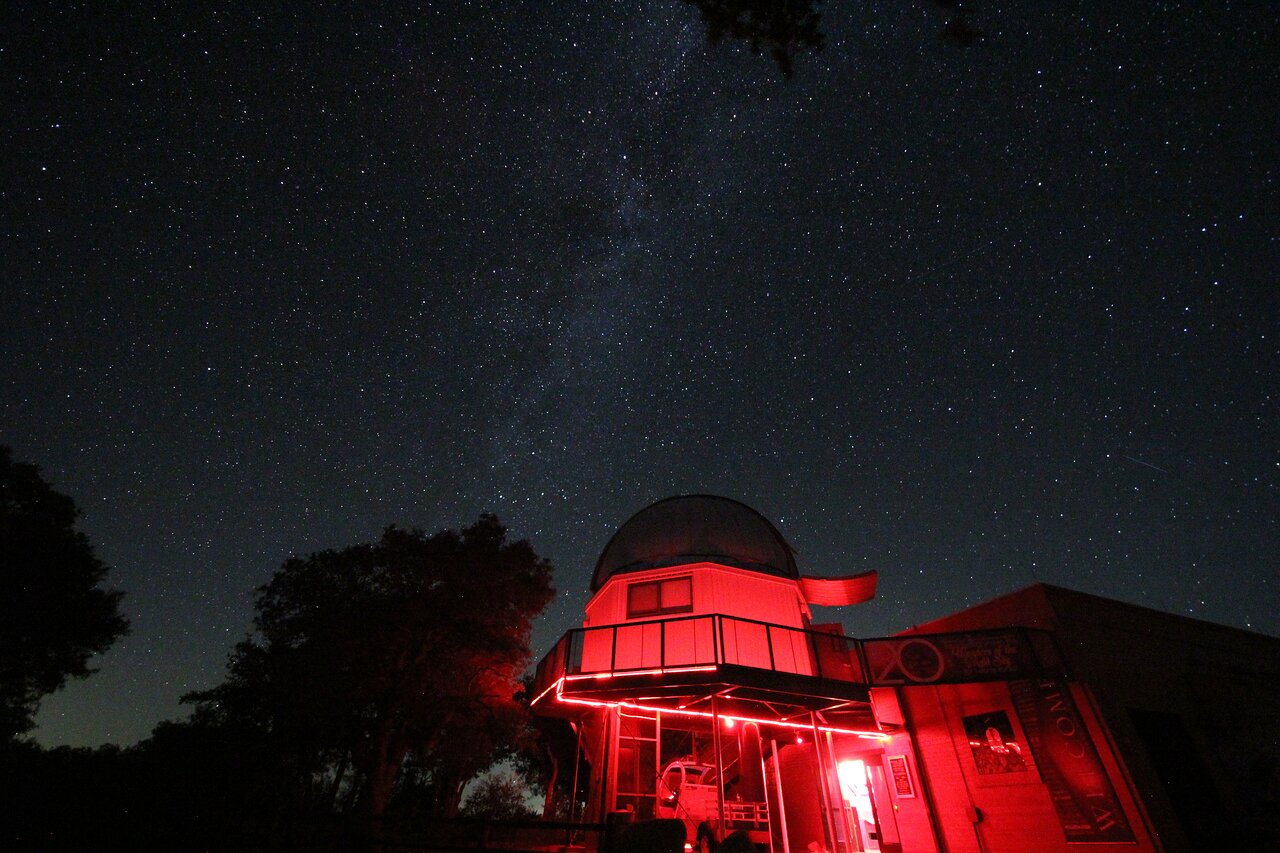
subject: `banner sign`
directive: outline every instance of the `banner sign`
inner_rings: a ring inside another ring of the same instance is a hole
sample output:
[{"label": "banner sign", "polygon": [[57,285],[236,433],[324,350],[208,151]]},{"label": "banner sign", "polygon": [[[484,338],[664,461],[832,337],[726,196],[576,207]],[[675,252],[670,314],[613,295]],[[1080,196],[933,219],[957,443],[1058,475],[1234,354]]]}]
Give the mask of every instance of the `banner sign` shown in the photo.
[{"label": "banner sign", "polygon": [[1066,682],[1055,680],[1022,680],[1009,685],[1015,707],[1041,775],[1046,784],[1068,842],[1134,842],[1135,837]]},{"label": "banner sign", "polygon": [[1021,629],[1001,630],[925,635],[869,640],[862,642],[869,672],[869,684],[873,686],[894,686],[918,684],[938,684],[1038,678],[1047,674],[1026,631]]}]

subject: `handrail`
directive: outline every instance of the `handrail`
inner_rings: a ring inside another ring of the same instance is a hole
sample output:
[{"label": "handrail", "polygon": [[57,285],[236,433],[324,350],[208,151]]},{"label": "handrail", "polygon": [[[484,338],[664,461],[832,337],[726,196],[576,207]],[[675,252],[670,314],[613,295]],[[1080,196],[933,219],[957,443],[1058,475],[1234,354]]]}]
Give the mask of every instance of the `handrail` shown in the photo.
[{"label": "handrail", "polygon": [[[864,640],[847,636],[718,613],[711,613],[570,629],[537,664],[534,696],[540,696],[558,679],[570,676],[610,675],[730,665],[871,686],[892,686],[1066,676],[1063,660],[1049,631],[1016,627],[938,634],[914,634]],[[687,625],[684,636],[673,637],[673,627]]]}]

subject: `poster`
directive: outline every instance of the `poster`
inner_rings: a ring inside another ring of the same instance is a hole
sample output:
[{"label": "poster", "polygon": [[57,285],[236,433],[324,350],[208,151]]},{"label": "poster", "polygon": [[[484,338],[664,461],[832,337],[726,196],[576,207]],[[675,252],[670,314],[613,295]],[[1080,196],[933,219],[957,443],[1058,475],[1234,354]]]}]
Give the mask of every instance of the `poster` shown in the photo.
[{"label": "poster", "polygon": [[891,755],[887,759],[896,795],[900,799],[914,798],[916,796],[909,766],[905,755]]},{"label": "poster", "polygon": [[963,723],[969,745],[979,774],[990,775],[1027,771],[1027,765],[1023,755],[1023,746],[1015,738],[1012,724],[1006,712],[1002,710],[963,717]]}]

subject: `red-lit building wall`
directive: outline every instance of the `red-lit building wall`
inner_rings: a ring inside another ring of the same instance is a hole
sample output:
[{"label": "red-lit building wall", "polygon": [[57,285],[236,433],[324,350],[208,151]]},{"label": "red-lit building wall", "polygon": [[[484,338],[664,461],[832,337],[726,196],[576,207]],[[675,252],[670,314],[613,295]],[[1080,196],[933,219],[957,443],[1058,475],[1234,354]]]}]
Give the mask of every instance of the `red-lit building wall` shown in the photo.
[{"label": "red-lit building wall", "polygon": [[[583,639],[583,663],[588,670],[619,670],[694,665],[713,661],[716,628],[711,615],[727,617],[718,628],[723,645],[719,652],[727,663],[805,674],[813,673],[808,643],[801,630],[808,626],[809,612],[794,580],[708,563],[699,563],[678,567],[626,573],[613,577],[587,604],[584,627],[620,625],[616,630],[587,631]],[[678,589],[675,606],[659,597],[655,606],[636,612],[635,586],[647,589],[646,604],[652,604],[653,587]]]},{"label": "red-lit building wall", "polygon": [[[912,725],[917,758],[926,774],[939,831],[944,835],[947,849],[959,853],[978,853],[994,851],[1064,851],[1079,849],[1078,844],[1069,843],[1053,799],[1054,789],[1046,783],[1046,769],[1038,764],[1007,682],[899,688],[904,710]],[[1064,685],[1069,691],[1107,778],[1101,787],[1118,800],[1122,818],[1131,831],[1132,841],[1089,842],[1089,850],[1142,851],[1158,849],[1146,829],[1122,772],[1108,744],[1107,736],[1088,707],[1088,696],[1076,685]],[[981,732],[998,729],[1002,732],[993,754],[992,738],[975,737],[974,728]]]},{"label": "red-lit building wall", "polygon": [[[613,576],[587,604],[584,626],[617,624],[656,616],[631,616],[628,612],[628,590],[632,585],[650,583],[661,579],[692,578],[692,603],[688,614],[721,614],[798,628],[803,628],[810,614],[794,580],[710,563],[697,563],[685,566],[626,573]],[[677,612],[665,614],[666,618],[681,615]]]},{"label": "red-lit building wall", "polygon": [[934,826],[930,812],[930,802],[924,789],[919,762],[919,756],[910,736],[900,730],[884,743],[882,758],[886,784],[887,800],[892,803],[892,815],[904,850],[934,853],[938,850]]},{"label": "red-lit building wall", "polygon": [[[1048,585],[1036,585],[915,628],[910,633],[965,631],[1013,625],[1051,630],[1072,674],[1075,703],[1088,726],[1104,765],[1142,843],[1173,853],[1213,850],[1280,849],[1280,711],[1280,640]],[[982,684],[962,687],[903,689],[910,715],[915,720],[919,750],[939,791],[954,791],[959,758],[946,756],[948,738],[958,754],[964,741],[955,724],[973,708],[971,698]],[[978,828],[996,839],[1004,836],[995,821],[996,812]],[[938,820],[954,822],[954,809],[939,805]],[[1037,849],[986,842],[986,849]]]}]

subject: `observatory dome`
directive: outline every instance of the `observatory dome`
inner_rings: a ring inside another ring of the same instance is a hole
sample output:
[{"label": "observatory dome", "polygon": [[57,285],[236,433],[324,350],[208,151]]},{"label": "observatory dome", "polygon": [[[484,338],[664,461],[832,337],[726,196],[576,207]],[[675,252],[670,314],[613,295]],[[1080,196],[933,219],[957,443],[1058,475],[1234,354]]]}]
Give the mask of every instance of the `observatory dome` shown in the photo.
[{"label": "observatory dome", "polygon": [[622,525],[607,544],[596,565],[591,584],[592,591],[598,591],[613,575],[698,562],[711,562],[788,578],[800,579],[792,549],[773,525],[757,511],[735,500],[711,495],[689,495],[665,498],[639,511]]}]

